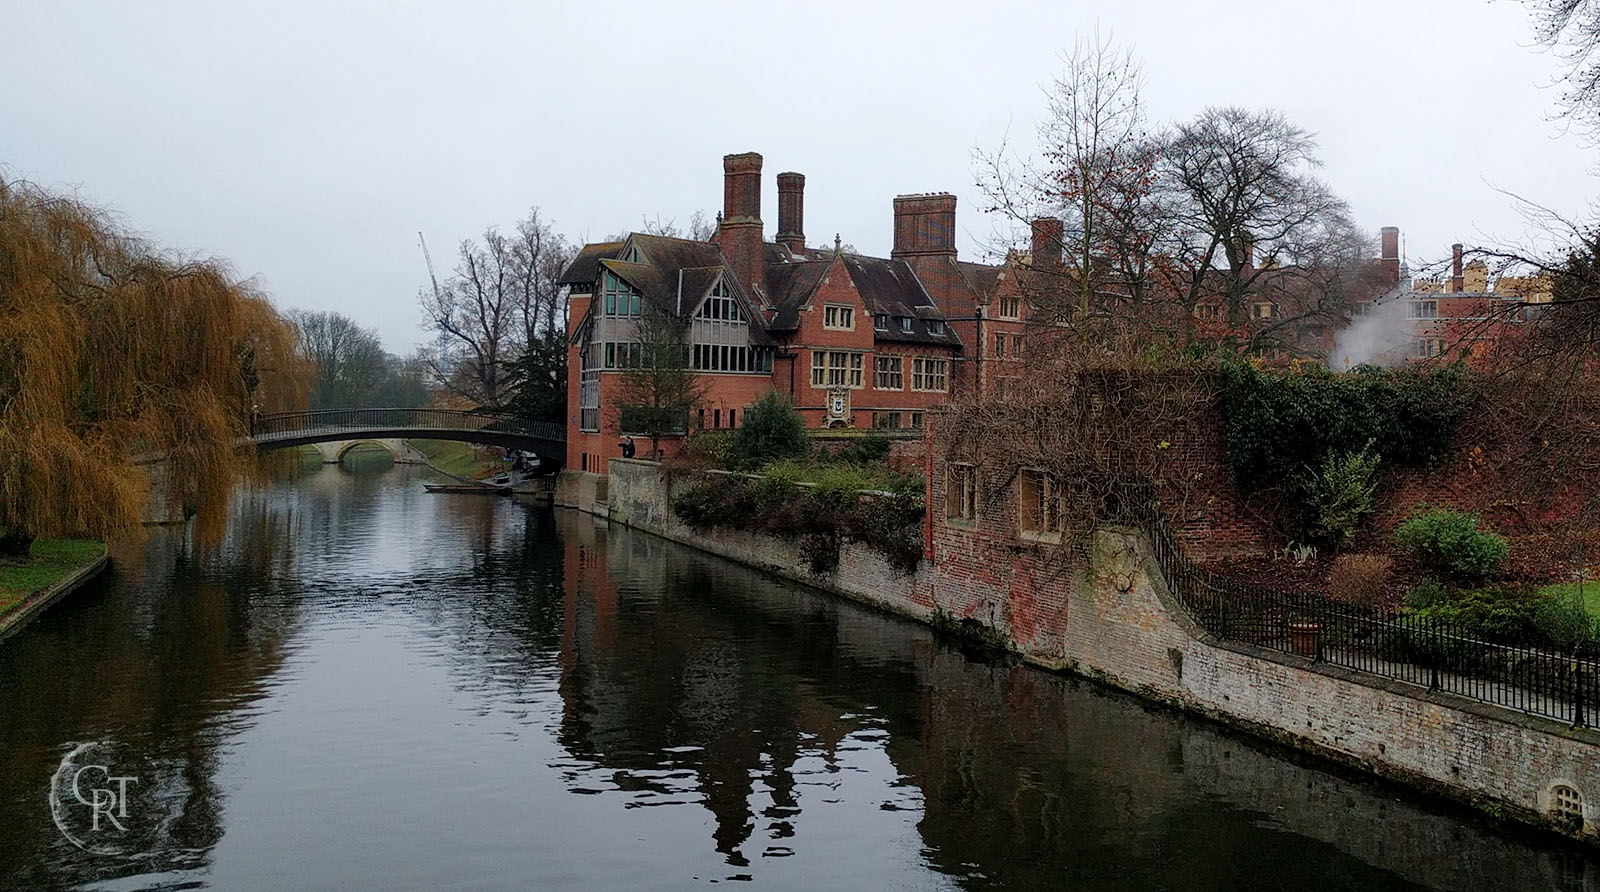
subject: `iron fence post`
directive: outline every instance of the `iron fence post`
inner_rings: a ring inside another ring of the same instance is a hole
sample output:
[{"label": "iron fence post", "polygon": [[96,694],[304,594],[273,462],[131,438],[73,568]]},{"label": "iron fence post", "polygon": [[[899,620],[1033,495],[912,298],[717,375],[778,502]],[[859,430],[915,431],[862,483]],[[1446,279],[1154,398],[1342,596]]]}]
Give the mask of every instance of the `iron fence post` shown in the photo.
[{"label": "iron fence post", "polygon": [[1584,675],[1582,662],[1577,662],[1574,673],[1575,679],[1574,714],[1573,726],[1577,728],[1587,727],[1584,705],[1583,679]]}]

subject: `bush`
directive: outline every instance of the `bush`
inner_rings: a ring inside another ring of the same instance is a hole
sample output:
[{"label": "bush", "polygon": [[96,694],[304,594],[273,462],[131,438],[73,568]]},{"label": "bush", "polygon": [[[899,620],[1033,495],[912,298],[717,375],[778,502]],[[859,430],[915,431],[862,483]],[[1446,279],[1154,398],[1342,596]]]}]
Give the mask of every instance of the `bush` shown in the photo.
[{"label": "bush", "polygon": [[1506,540],[1493,532],[1480,529],[1477,516],[1444,508],[1422,508],[1397,527],[1394,537],[1396,544],[1429,568],[1468,578],[1481,578],[1494,574],[1509,553]]},{"label": "bush", "polygon": [[685,442],[684,452],[695,459],[700,466],[723,469],[727,469],[732,461],[734,431],[728,430],[700,429],[690,433]]},{"label": "bush", "polygon": [[1385,588],[1393,563],[1389,557],[1381,555],[1361,554],[1357,555],[1343,555],[1335,559],[1330,570],[1327,583],[1329,597],[1337,602],[1374,610],[1388,605]]},{"label": "bush", "polygon": [[1595,621],[1587,611],[1579,594],[1556,592],[1540,596],[1534,608],[1533,623],[1550,646],[1568,652],[1593,642],[1596,636]]},{"label": "bush", "polygon": [[1420,581],[1407,592],[1405,599],[1406,606],[1419,609],[1429,607],[1448,600],[1450,593],[1447,586],[1433,578],[1425,578]]},{"label": "bush", "polygon": [[1236,479],[1246,490],[1272,487],[1290,480],[1303,469],[1320,467],[1329,457],[1355,453],[1368,443],[1388,461],[1404,465],[1428,464],[1444,455],[1452,445],[1459,422],[1475,397],[1474,383],[1463,367],[1388,370],[1365,367],[1341,375],[1313,365],[1290,373],[1267,372],[1247,363],[1233,362],[1223,366],[1223,401],[1228,458]]},{"label": "bush", "polygon": [[1543,644],[1544,637],[1534,619],[1535,611],[1541,601],[1529,587],[1514,585],[1506,585],[1459,592],[1444,600],[1411,613],[1422,625],[1442,625],[1452,633],[1491,642],[1512,645]]},{"label": "bush", "polygon": [[890,455],[890,444],[887,438],[877,435],[866,435],[836,450],[833,455],[836,460],[858,465],[884,464]]},{"label": "bush", "polygon": [[1373,511],[1379,456],[1372,451],[1372,440],[1360,450],[1340,457],[1330,456],[1323,465],[1320,473],[1312,476],[1305,484],[1307,509],[1310,516],[1310,532],[1314,538],[1337,547],[1345,547],[1352,543],[1363,522]]},{"label": "bush", "polygon": [[810,441],[806,433],[803,420],[786,397],[773,390],[745,410],[742,426],[734,433],[731,444],[730,464],[737,465],[738,469],[752,470],[775,460],[804,457],[811,451]]}]

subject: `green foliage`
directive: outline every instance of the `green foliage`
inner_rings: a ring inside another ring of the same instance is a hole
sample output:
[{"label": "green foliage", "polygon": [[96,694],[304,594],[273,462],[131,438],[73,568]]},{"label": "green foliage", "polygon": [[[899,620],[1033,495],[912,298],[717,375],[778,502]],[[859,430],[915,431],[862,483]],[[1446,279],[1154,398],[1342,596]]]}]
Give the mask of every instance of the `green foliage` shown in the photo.
[{"label": "green foliage", "polygon": [[1304,468],[1322,467],[1330,457],[1355,455],[1370,446],[1376,454],[1401,465],[1429,464],[1444,455],[1453,443],[1458,424],[1472,402],[1475,387],[1463,367],[1389,370],[1365,367],[1339,375],[1317,365],[1286,373],[1264,371],[1246,363],[1232,362],[1223,365],[1223,397],[1226,445],[1235,478],[1248,490],[1270,487],[1292,480]]},{"label": "green foliage", "polygon": [[1421,628],[1435,627],[1452,634],[1508,645],[1529,646],[1562,651],[1571,651],[1595,642],[1600,629],[1579,598],[1564,592],[1540,593],[1525,585],[1503,585],[1453,592],[1429,591],[1425,597],[1407,598],[1419,604],[1408,615]]},{"label": "green foliage", "polygon": [[1536,600],[1533,615],[1533,623],[1549,644],[1562,650],[1571,650],[1595,640],[1597,630],[1595,621],[1586,609],[1582,598],[1575,594],[1540,594]]},{"label": "green foliage", "polygon": [[1304,484],[1310,531],[1314,538],[1342,548],[1351,544],[1365,519],[1372,513],[1380,460],[1369,441],[1360,451],[1341,456],[1329,456],[1324,462],[1320,473],[1310,476]]},{"label": "green foliage", "polygon": [[877,549],[901,572],[913,572],[921,558],[924,508],[920,488],[913,494],[862,495],[861,481],[868,479],[859,469],[836,468],[817,483],[801,485],[797,466],[779,464],[760,478],[719,475],[678,492],[671,508],[679,519],[697,531],[718,528],[736,529],[797,540],[802,554],[813,573],[828,573],[837,567],[840,544],[849,539]]},{"label": "green foliage", "polygon": [[872,467],[824,462],[784,460],[769,464],[762,469],[763,474],[779,474],[798,481],[814,483],[823,490],[843,490],[853,493],[864,490],[888,492],[920,498],[925,488],[921,473],[894,471],[885,467]]},{"label": "green foliage", "polygon": [[877,435],[867,435],[851,442],[834,451],[833,458],[838,461],[861,465],[883,464],[887,461],[890,451],[890,444],[887,438]]},{"label": "green foliage", "polygon": [[804,421],[786,397],[774,390],[764,396],[745,411],[742,425],[733,436],[731,460],[739,465],[739,469],[754,469],[773,461],[806,456],[811,452],[811,443],[805,432]]},{"label": "green foliage", "polygon": [[1430,606],[1415,610],[1410,614],[1423,626],[1439,625],[1447,627],[1452,633],[1501,644],[1524,644],[1541,643],[1542,636],[1533,617],[1540,600],[1531,589],[1513,584],[1458,592]]},{"label": "green foliage", "polygon": [[1431,569],[1468,578],[1480,578],[1493,574],[1504,560],[1508,551],[1506,540],[1493,532],[1480,529],[1478,516],[1445,508],[1428,508],[1424,507],[1410,517],[1397,528],[1394,537],[1396,544]]},{"label": "green foliage", "polygon": [[696,459],[702,467],[729,469],[732,463],[734,431],[722,429],[699,429],[690,433],[685,441],[685,452]]},{"label": "green foliage", "polygon": [[1426,608],[1445,601],[1449,598],[1450,593],[1447,586],[1435,579],[1429,578],[1424,578],[1409,590],[1405,598],[1406,607],[1417,608]]}]

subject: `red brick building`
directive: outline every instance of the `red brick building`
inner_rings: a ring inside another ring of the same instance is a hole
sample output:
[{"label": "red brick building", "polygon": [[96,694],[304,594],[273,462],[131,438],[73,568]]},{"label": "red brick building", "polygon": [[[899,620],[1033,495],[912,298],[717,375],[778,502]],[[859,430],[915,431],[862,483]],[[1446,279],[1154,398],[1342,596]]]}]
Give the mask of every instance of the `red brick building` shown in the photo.
[{"label": "red brick building", "polygon": [[[623,375],[639,354],[637,322],[652,307],[689,321],[691,367],[705,376],[706,396],[690,413],[687,428],[736,428],[747,407],[770,390],[787,394],[811,427],[921,429],[928,410],[948,404],[953,390],[974,379],[985,350],[980,341],[991,336],[980,315],[1001,269],[958,260],[955,242],[955,195],[901,195],[893,201],[894,245],[890,258],[865,257],[841,250],[807,248],[803,217],[805,177],[791,172],[778,174],[779,209],[775,241],[766,241],[760,206],[762,157],[748,152],[724,157],[724,204],[716,236],[708,243],[634,232],[621,241],[586,245],[560,279],[569,289],[568,468],[604,472],[624,433]],[[1010,327],[1020,332],[1020,314]]]}]

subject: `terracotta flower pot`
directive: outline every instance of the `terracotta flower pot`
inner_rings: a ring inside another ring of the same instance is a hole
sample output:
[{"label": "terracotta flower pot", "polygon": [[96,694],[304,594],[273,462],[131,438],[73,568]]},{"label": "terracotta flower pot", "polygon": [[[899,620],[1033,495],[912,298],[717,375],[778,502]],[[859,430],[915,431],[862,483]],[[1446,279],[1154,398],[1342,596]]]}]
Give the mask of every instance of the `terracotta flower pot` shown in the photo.
[{"label": "terracotta flower pot", "polygon": [[1301,621],[1288,623],[1292,648],[1296,653],[1307,656],[1316,657],[1320,651],[1320,642],[1321,628],[1320,623]]}]

